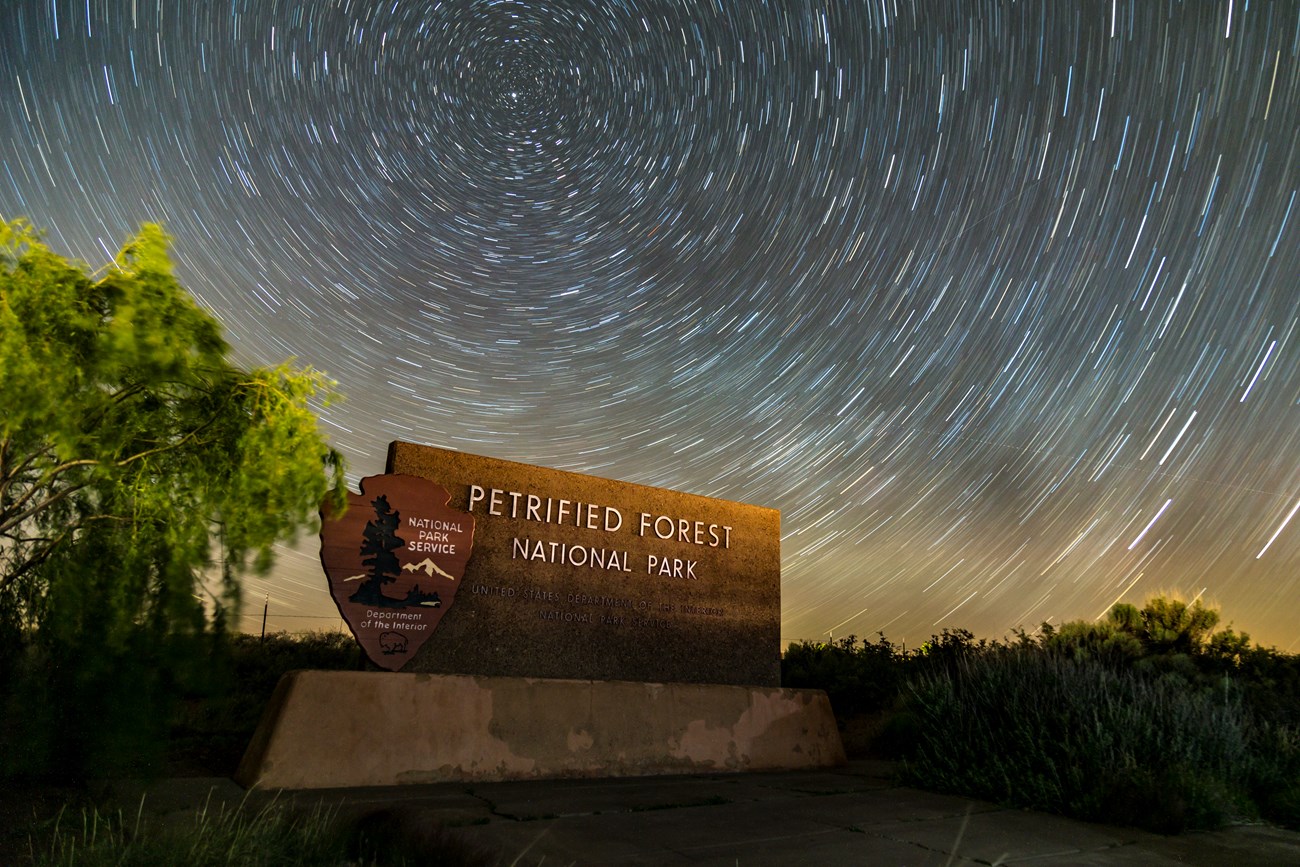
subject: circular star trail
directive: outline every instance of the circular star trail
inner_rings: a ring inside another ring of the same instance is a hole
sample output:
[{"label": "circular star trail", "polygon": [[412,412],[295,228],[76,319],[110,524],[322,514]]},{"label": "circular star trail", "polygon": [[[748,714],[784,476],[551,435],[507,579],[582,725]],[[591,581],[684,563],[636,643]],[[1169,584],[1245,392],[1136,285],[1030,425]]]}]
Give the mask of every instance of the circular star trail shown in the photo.
[{"label": "circular star trail", "polygon": [[[30,218],[58,250],[99,266],[142,221],[161,221],[173,236],[181,278],[223,322],[242,362],[263,365],[291,357],[335,376],[345,400],[322,409],[323,426],[360,476],[380,472],[387,441],[398,438],[780,508],[783,522],[783,635],[788,639],[878,632],[914,643],[947,626],[998,637],[1012,627],[1098,616],[1113,603],[1167,590],[1212,600],[1256,639],[1295,651],[1300,608],[1300,10],[1294,2],[1082,2],[658,0],[193,1],[16,0],[0,13],[0,216]],[[280,574],[252,586],[293,629],[329,624],[334,609],[310,553],[285,551]]]}]

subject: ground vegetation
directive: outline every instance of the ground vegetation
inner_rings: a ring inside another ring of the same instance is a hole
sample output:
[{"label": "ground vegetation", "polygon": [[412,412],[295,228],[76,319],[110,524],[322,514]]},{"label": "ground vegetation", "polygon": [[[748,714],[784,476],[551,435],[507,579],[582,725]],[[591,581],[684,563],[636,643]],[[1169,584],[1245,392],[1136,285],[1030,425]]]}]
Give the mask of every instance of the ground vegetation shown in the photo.
[{"label": "ground vegetation", "polygon": [[977,640],[965,630],[946,630],[911,650],[884,639],[861,642],[854,635],[834,642],[796,642],[785,651],[782,668],[784,685],[826,689],[846,735],[866,730],[866,738],[849,739],[849,748],[899,759],[903,779],[915,786],[1096,821],[1131,824],[1166,833],[1261,819],[1300,829],[1300,657],[1252,644],[1248,635],[1223,626],[1216,607],[1158,594],[1140,606],[1118,603],[1103,618],[1014,631],[1002,641]]}]

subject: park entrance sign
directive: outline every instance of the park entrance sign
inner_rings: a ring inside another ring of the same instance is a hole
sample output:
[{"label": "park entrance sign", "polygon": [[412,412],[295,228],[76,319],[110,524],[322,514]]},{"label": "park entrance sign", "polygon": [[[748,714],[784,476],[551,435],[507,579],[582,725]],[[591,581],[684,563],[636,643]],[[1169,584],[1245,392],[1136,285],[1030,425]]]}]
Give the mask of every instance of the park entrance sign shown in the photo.
[{"label": "park entrance sign", "polygon": [[[324,520],[322,556],[336,601],[373,662],[383,667],[429,673],[776,686],[779,681],[780,515],[771,509],[395,441],[389,448],[388,475],[366,479],[344,519],[352,524],[347,531]],[[333,548],[351,559],[332,567],[331,544],[340,534],[349,540]],[[384,557],[392,580],[381,587],[372,577]],[[380,505],[380,493],[400,490],[402,495]],[[405,547],[397,547],[382,527],[390,526]],[[371,546],[364,567],[362,543]],[[367,586],[376,596],[358,599]]]},{"label": "park entrance sign", "polygon": [[373,663],[392,672],[293,671],[281,679],[235,777],[246,786],[298,789],[428,783],[818,768],[844,763],[844,752],[826,694],[779,687],[780,517],[776,510],[396,441],[389,448],[387,474],[363,479],[344,516],[322,515],[322,559],[335,601]]}]

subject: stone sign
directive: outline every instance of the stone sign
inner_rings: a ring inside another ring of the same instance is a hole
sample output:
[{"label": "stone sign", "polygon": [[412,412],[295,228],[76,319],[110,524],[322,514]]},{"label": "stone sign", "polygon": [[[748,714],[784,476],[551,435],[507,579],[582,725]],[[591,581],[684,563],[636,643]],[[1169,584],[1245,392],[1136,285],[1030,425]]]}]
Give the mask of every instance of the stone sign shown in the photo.
[{"label": "stone sign", "polygon": [[[776,510],[396,441],[389,446],[388,473],[427,480],[445,499],[424,508],[403,494],[396,524],[407,548],[397,549],[403,573],[425,553],[408,547],[421,539],[412,517],[453,525],[472,535],[472,544],[431,537],[429,543],[455,547],[454,558],[467,554],[462,576],[450,562],[451,551],[428,551],[432,572],[418,574],[419,581],[384,585],[385,598],[404,599],[419,582],[419,595],[436,591],[441,605],[368,604],[356,598],[375,565],[365,566],[358,548],[343,578],[355,578],[347,602],[373,612],[363,622],[380,622],[377,642],[400,613],[424,609],[430,626],[410,635],[405,672],[770,686],[779,685],[780,593],[780,515]],[[373,477],[345,517],[378,535],[364,526],[380,517],[374,494],[388,477]],[[370,658],[385,667],[386,652],[381,640]]]},{"label": "stone sign", "polygon": [[322,509],[321,558],[336,606],[371,661],[380,667],[395,671],[404,666],[430,637],[455,600],[472,549],[475,523],[471,515],[448,508],[449,492],[432,481],[411,476],[391,475],[368,477],[361,482],[361,494],[348,494],[348,509],[337,519],[328,507]]}]

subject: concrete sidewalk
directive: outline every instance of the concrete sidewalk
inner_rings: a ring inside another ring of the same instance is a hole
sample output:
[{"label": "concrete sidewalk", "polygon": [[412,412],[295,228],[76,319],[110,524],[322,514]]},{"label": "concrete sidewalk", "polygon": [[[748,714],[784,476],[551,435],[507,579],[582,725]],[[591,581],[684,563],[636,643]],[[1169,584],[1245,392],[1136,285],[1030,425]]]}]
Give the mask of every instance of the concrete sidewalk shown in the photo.
[{"label": "concrete sidewalk", "polygon": [[[442,824],[476,846],[501,854],[500,864],[537,865],[774,865],[960,865],[987,864],[1082,865],[1300,865],[1300,833],[1255,825],[1166,837],[1124,828],[1097,825],[895,786],[887,763],[856,761],[841,769],[822,771],[433,785],[279,793],[302,807],[324,802],[348,822],[377,811],[396,810],[404,827]],[[167,780],[151,788],[152,811],[181,812],[200,806],[209,795],[218,802],[237,803],[245,793],[228,779]],[[270,799],[276,793],[252,792],[252,806]]]}]

